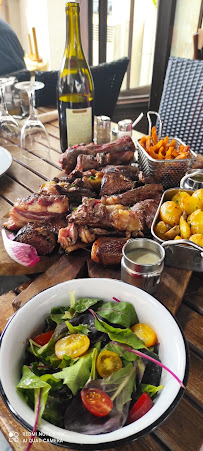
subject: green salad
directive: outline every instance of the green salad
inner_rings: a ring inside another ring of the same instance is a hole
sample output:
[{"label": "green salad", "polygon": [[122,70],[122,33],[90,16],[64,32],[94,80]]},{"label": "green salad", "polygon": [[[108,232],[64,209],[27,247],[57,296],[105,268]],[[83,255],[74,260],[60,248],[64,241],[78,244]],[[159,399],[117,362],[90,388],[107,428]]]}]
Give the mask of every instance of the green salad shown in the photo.
[{"label": "green salad", "polygon": [[50,315],[46,320],[41,334],[30,338],[22,370],[22,376],[16,388],[23,394],[26,403],[36,412],[35,431],[41,418],[61,428],[85,434],[98,434],[110,432],[136,421],[153,407],[153,399],[163,387],[160,382],[162,367],[166,369],[181,383],[176,376],[161,363],[158,354],[159,345],[156,334],[149,325],[140,323],[133,305],[115,298],[111,301],[105,302],[99,299],[85,298],[75,299],[74,293],[70,292],[69,306],[56,307],[51,310]]}]

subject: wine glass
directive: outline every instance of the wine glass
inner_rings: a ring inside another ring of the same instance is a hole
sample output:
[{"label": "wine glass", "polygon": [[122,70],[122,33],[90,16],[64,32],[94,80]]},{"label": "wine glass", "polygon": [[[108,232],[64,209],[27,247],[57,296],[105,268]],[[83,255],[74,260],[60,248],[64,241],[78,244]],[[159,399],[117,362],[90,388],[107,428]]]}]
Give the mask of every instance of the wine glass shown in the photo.
[{"label": "wine glass", "polygon": [[36,81],[25,81],[16,83],[15,88],[16,88],[27,93],[29,101],[29,116],[25,122],[21,130],[20,140],[22,152],[23,157],[30,160],[34,159],[34,155],[36,155],[43,159],[48,159],[50,151],[50,143],[49,136],[44,126],[38,118],[36,113],[35,106],[35,90],[41,89],[44,87],[44,83]]},{"label": "wine glass", "polygon": [[20,128],[18,124],[14,118],[8,113],[8,111],[5,99],[5,86],[12,82],[7,78],[0,78],[0,145],[3,146],[12,146],[16,144],[18,145],[19,144],[20,134]]}]

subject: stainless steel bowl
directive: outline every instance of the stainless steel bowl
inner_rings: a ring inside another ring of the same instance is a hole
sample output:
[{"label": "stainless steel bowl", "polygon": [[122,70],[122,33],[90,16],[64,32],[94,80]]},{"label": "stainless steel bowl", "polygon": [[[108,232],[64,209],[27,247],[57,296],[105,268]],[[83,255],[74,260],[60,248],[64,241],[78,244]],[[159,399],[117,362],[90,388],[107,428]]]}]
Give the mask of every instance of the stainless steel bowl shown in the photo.
[{"label": "stainless steel bowl", "polygon": [[176,240],[164,241],[157,236],[155,231],[155,227],[159,219],[159,214],[161,205],[166,201],[171,200],[174,195],[181,191],[191,194],[193,194],[194,190],[189,190],[177,188],[173,188],[165,191],[162,197],[151,227],[151,233],[155,240],[162,245],[165,249],[166,256],[165,257],[165,265],[197,272],[203,272],[203,247],[200,246],[188,240]]},{"label": "stainless steel bowl", "polygon": [[203,188],[203,169],[195,169],[197,170],[192,170],[183,177],[180,182],[180,187],[182,188],[195,190]]},{"label": "stainless steel bowl", "polygon": [[[153,294],[156,290],[158,283],[159,285],[161,272],[163,271],[164,266],[164,262],[165,252],[162,246],[152,240],[145,238],[137,238],[128,240],[124,246],[122,251],[123,255],[121,262],[121,279],[122,281],[138,287],[149,293]],[[131,252],[136,249],[144,249],[152,251],[156,253],[159,258],[157,262],[152,264],[139,264],[131,259]]]}]

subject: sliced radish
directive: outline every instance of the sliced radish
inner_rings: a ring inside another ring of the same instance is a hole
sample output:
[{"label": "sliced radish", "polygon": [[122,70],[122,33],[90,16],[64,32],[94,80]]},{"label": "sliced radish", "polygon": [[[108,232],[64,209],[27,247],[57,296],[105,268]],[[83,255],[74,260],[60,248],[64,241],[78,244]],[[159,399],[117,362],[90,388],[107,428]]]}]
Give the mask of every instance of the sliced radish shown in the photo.
[{"label": "sliced radish", "polygon": [[15,261],[20,264],[27,267],[32,266],[39,262],[40,258],[37,254],[36,250],[33,246],[23,243],[13,241],[14,236],[15,235],[11,234],[7,236],[6,232],[3,228],[2,230],[2,234],[3,242],[5,249],[10,257]]}]

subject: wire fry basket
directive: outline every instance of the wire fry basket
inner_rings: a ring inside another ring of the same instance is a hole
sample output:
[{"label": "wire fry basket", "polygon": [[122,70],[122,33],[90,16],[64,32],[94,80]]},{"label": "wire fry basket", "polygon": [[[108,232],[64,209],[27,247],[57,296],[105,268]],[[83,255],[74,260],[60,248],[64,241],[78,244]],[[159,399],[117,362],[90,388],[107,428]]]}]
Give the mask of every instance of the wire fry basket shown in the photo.
[{"label": "wire fry basket", "polygon": [[[147,176],[151,176],[156,183],[162,183],[165,189],[179,186],[180,180],[185,174],[192,166],[196,159],[196,153],[190,149],[190,158],[185,159],[163,160],[156,160],[150,156],[140,144],[140,140],[137,140],[138,156],[138,161],[139,167],[143,172]],[[159,128],[158,139],[161,140],[161,132],[162,126],[161,119],[158,113],[149,111],[147,115],[149,123],[149,134],[151,134],[151,123],[150,114],[156,114],[159,120]],[[169,143],[174,139],[177,147],[181,145],[187,145],[178,138],[174,137],[169,137]]]}]

